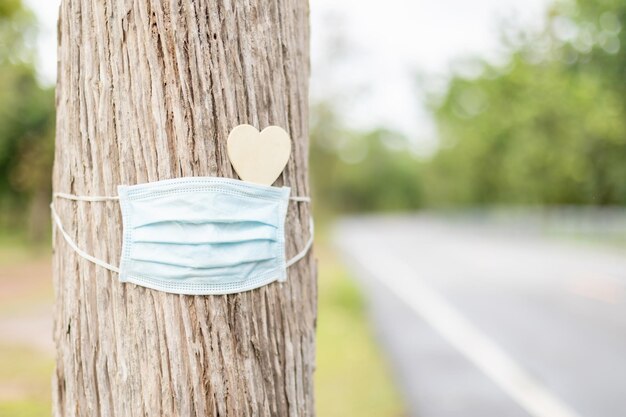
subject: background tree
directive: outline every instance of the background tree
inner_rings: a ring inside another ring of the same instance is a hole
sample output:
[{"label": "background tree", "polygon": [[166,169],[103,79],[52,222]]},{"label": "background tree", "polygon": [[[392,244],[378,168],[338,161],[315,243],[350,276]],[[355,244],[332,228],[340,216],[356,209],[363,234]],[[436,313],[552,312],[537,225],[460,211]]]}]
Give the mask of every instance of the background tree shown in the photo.
[{"label": "background tree", "polygon": [[[308,195],[307,176],[308,113],[308,6],[306,0],[242,1],[203,0],[176,2],[63,0],[60,7],[56,150],[54,172],[54,190],[84,195],[115,195],[117,184],[133,184],[184,176],[235,176],[226,154],[226,138],[232,127],[245,122],[261,128],[274,123],[287,129],[293,140],[292,156],[277,185],[290,185],[294,195]],[[209,416],[309,416],[314,414],[312,377],[315,361],[316,282],[311,254],[290,269],[287,283],[273,283],[256,290],[225,296],[180,296],[119,283],[116,276],[76,255],[57,232],[54,237],[54,268],[56,303],[54,338],[57,346],[57,365],[53,383],[55,416],[137,416],[152,415]],[[118,204],[57,201],[57,211],[77,243],[95,256],[115,264],[119,258],[122,226]],[[308,239],[309,208],[305,205],[290,205],[287,220],[287,257],[294,255]]]},{"label": "background tree", "polygon": [[35,53],[34,49],[36,30],[34,17],[25,7],[21,0],[7,0],[0,3],[0,228],[16,233],[26,229],[33,240],[41,240],[48,235],[48,208],[51,186],[49,174],[52,166],[54,123],[54,94],[51,88],[42,87],[37,80],[35,69]]},{"label": "background tree", "polygon": [[586,1],[557,3],[549,13],[546,26],[540,33],[513,31],[506,41],[512,57],[504,67],[482,62],[483,73],[475,78],[453,77],[448,88],[442,96],[435,99],[432,106],[440,129],[442,148],[426,168],[426,198],[432,205],[476,205],[497,204],[566,205],[571,204],[626,205],[626,84],[624,80],[625,56],[621,51],[626,43],[626,36],[622,28],[626,23],[626,5],[616,1]]},{"label": "background tree", "polygon": [[330,103],[322,102],[313,107],[311,135],[311,171],[316,200],[324,203],[315,206],[316,214],[324,219],[335,213],[350,213],[364,211],[387,211],[416,209],[422,205],[422,196],[421,165],[416,155],[412,152],[407,139],[397,132],[382,128],[369,131],[357,131],[345,128]]}]

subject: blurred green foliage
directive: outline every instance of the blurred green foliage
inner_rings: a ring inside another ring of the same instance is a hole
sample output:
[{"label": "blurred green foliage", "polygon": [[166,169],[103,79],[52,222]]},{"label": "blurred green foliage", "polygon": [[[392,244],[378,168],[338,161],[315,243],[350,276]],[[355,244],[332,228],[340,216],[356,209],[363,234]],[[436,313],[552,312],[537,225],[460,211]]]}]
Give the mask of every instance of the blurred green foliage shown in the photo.
[{"label": "blurred green foliage", "polygon": [[0,227],[4,230],[20,231],[26,229],[33,239],[41,239],[46,233],[48,221],[47,205],[51,188],[50,174],[53,156],[54,116],[54,93],[52,88],[42,87],[38,81],[35,69],[35,50],[36,22],[21,0],[3,0],[0,4]]},{"label": "blurred green foliage", "polygon": [[344,131],[327,103],[313,107],[312,140],[312,175],[317,199],[325,202],[327,211],[345,211],[404,210],[425,207],[472,207],[496,204],[529,205],[626,205],[626,55],[622,52],[626,44],[626,2],[610,0],[581,0],[577,2],[558,2],[550,9],[543,31],[531,33],[520,28],[502,27],[502,43],[509,55],[508,63],[498,65],[476,60],[470,61],[472,76],[462,75],[471,71],[461,71],[452,75],[444,91],[429,96],[428,104],[435,117],[441,143],[433,158],[418,160],[410,150],[409,142],[383,130],[364,133]]},{"label": "blurred green foliage", "polygon": [[406,139],[396,133],[383,129],[374,130],[369,132],[359,132],[343,128],[334,111],[329,103],[319,103],[311,109],[313,117],[311,127],[310,172],[315,193],[315,201],[324,202],[315,206],[316,215],[324,217],[335,212],[382,211],[416,208],[422,204],[422,196],[420,176],[420,166],[416,157],[409,149]]},{"label": "blurred green foliage", "polygon": [[626,205],[626,55],[620,52],[620,45],[626,46],[625,32],[619,29],[626,23],[626,2],[597,1],[579,1],[578,6],[571,3],[559,3],[551,11],[543,32],[531,35],[520,34],[504,40],[513,51],[509,63],[502,67],[483,63],[481,75],[473,78],[454,77],[444,95],[433,99],[431,103],[440,131],[441,149],[425,169],[425,198],[433,205],[481,205],[497,203],[544,205],[590,204],[597,205]]}]

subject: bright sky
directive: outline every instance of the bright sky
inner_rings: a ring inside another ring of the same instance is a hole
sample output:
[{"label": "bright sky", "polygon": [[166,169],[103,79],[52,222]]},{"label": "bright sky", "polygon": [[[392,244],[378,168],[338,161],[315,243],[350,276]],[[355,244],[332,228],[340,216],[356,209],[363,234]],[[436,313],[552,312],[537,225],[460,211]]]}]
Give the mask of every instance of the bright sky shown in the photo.
[{"label": "bright sky", "polygon": [[[417,74],[425,74],[435,79],[445,77],[450,67],[464,57],[478,56],[493,60],[502,59],[499,43],[498,30],[503,20],[510,19],[526,27],[540,25],[548,0],[386,0],[310,0],[312,35],[312,65],[311,96],[313,100],[338,98],[340,113],[350,126],[365,129],[378,126],[385,126],[401,131],[411,138],[420,150],[427,152],[435,142],[435,135],[431,119],[422,105],[416,84]],[[43,26],[39,46],[39,66],[42,79],[54,83],[56,68],[56,21],[60,0],[26,0],[36,12]]]}]

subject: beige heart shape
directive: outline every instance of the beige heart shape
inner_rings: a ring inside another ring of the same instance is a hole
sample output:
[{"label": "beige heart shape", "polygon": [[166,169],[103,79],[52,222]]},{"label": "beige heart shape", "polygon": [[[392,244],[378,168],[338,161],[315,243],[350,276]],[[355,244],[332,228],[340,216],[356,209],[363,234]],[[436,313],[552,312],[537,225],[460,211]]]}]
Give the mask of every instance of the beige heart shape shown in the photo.
[{"label": "beige heart shape", "polygon": [[245,181],[266,185],[272,185],[282,172],[288,161],[291,150],[291,139],[285,130],[277,126],[269,126],[259,132],[254,126],[243,124],[236,127],[230,132],[227,143],[227,150],[230,161],[240,178]]}]

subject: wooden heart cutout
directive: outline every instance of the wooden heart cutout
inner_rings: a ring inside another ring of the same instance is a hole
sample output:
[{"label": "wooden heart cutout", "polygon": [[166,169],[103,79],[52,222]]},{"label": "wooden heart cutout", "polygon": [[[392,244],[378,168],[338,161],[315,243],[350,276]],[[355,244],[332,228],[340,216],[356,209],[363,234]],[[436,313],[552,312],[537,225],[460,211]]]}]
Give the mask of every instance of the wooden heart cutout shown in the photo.
[{"label": "wooden heart cutout", "polygon": [[227,142],[227,152],[232,165],[241,179],[245,181],[266,185],[272,185],[282,172],[288,161],[291,150],[291,139],[285,130],[277,126],[269,126],[259,132],[254,126],[243,124],[235,127],[230,133]]}]

